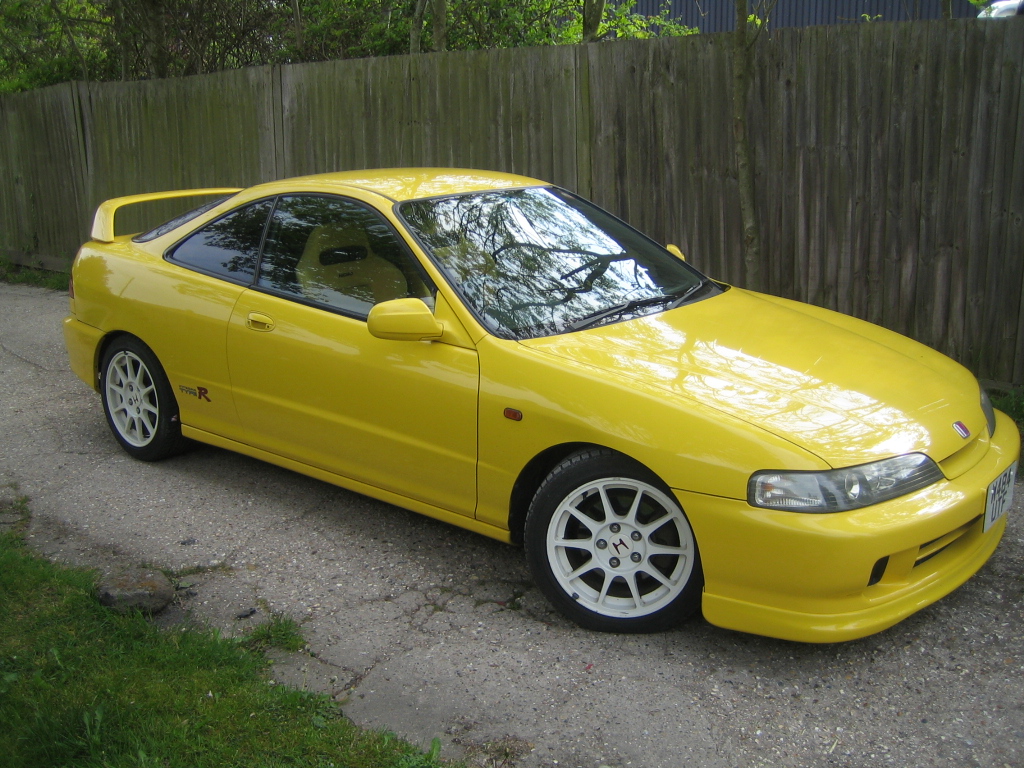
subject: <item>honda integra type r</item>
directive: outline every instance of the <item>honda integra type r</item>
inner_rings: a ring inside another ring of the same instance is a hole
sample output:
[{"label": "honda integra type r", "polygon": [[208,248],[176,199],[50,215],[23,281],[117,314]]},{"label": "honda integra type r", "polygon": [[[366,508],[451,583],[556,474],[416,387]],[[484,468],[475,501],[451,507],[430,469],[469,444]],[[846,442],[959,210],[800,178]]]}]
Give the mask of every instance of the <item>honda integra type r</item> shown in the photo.
[{"label": "honda integra type r", "polygon": [[[992,407],[975,378],[957,362],[895,333],[835,312],[726,285],[694,270],[675,246],[662,247],[596,206],[561,188],[514,175],[455,169],[395,169],[314,175],[239,189],[187,190],[119,198],[102,203],[74,265],[65,337],[73,371],[99,392],[112,434],[130,456],[148,461],[166,458],[196,440],[273,463],[522,547],[537,586],[560,612],[585,628],[621,632],[661,631],[700,611],[714,625],[786,639],[822,643],[857,638],[885,629],[957,588],[987,561],[1005,530],[1021,443],[1016,425]],[[114,215],[122,205],[200,195],[214,200],[144,234],[116,235]]]}]

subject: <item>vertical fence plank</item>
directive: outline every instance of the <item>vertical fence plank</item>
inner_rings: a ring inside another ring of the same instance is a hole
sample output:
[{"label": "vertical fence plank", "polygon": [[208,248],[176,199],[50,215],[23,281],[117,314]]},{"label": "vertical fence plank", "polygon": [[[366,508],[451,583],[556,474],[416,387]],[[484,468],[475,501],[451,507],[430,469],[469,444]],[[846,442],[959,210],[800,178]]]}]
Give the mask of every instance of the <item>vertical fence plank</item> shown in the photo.
[{"label": "vertical fence plank", "polygon": [[86,202],[82,125],[79,119],[78,92],[76,83],[67,83],[36,91],[8,96],[0,100],[0,182],[4,190],[0,194],[0,256],[51,269],[62,268],[68,264],[88,231],[83,222],[91,208]]},{"label": "vertical fence plank", "polygon": [[999,269],[990,271],[987,282],[992,303],[988,310],[995,316],[996,333],[984,343],[985,354],[978,366],[985,365],[986,375],[1003,381],[1024,382],[1024,34],[1006,34],[1001,61],[1002,76],[1001,95],[1003,99],[999,132],[995,140],[1004,148],[996,157],[1002,173],[1001,200],[1006,212],[1006,224],[1003,238],[990,253],[990,263]]}]

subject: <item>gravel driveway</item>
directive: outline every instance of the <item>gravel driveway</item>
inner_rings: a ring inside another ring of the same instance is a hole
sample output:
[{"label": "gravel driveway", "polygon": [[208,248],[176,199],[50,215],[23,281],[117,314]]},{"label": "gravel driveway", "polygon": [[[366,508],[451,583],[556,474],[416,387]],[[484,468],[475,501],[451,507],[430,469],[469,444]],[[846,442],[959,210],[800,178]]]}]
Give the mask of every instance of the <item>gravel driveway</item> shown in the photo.
[{"label": "gravel driveway", "polygon": [[555,616],[530,582],[520,550],[254,460],[208,447],[156,465],[137,462],[122,454],[108,431],[99,399],[68,370],[60,328],[67,297],[41,289],[0,284],[0,483],[16,481],[32,501],[34,542],[52,557],[94,565],[125,558],[176,570],[197,569],[185,608],[194,617],[236,635],[276,610],[300,620],[311,652],[281,659],[275,678],[327,692],[344,702],[344,711],[359,724],[391,729],[423,744],[440,735],[450,757],[463,753],[485,765],[675,768],[679,766],[1024,766],[1024,488],[1018,485],[1007,534],[988,566],[956,593],[878,636],[838,645],[803,645],[724,631],[698,620],[672,633],[635,637],[588,633]]}]

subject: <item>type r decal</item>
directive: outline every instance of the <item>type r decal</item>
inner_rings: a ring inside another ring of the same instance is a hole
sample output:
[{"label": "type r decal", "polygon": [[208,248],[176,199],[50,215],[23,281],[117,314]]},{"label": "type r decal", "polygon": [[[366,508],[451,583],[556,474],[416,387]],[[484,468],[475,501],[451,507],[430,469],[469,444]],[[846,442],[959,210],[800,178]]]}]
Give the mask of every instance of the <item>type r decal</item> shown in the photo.
[{"label": "type r decal", "polygon": [[210,403],[211,401],[208,395],[209,391],[206,387],[199,386],[194,388],[183,385],[179,385],[179,390],[185,394]]}]

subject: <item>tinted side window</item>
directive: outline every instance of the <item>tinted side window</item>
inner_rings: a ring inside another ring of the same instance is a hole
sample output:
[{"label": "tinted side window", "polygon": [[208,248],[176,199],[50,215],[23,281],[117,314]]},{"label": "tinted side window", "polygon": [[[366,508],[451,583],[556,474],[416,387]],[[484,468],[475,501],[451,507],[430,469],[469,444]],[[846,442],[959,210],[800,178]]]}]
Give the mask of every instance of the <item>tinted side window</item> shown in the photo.
[{"label": "tinted side window", "polygon": [[255,274],[257,258],[266,221],[272,204],[272,200],[264,200],[233,212],[202,228],[175,247],[169,257],[176,262],[235,281],[249,283]]},{"label": "tinted side window", "polygon": [[374,304],[396,298],[431,296],[419,267],[387,223],[379,214],[361,203],[340,198],[317,195],[290,195],[279,198],[268,228],[257,285],[275,292],[285,293],[304,300],[327,305],[364,317]]}]

